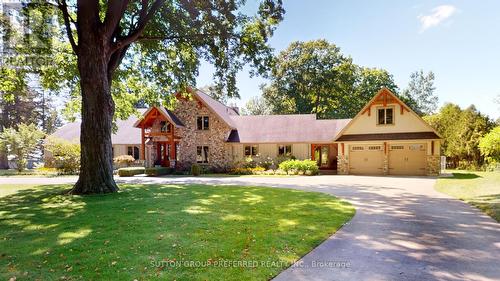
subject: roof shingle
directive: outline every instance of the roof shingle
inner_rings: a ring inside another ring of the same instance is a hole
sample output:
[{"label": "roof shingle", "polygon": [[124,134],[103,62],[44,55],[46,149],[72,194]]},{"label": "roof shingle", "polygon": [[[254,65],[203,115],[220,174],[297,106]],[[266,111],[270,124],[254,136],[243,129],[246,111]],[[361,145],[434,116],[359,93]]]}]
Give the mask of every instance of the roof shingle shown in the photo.
[{"label": "roof shingle", "polygon": [[323,120],[317,120],[315,114],[296,114],[294,115],[268,115],[246,116],[240,116],[236,115],[230,116],[237,129],[232,131],[227,142],[254,143],[323,143],[332,142],[337,133],[351,120],[349,119]]},{"label": "roof shingle", "polygon": [[[141,129],[134,127],[134,123],[138,120],[137,116],[131,115],[128,119],[124,120],[117,120],[116,123],[118,130],[111,136],[113,144],[141,144]],[[70,141],[80,142],[80,121],[75,121],[77,122],[68,123],[64,125],[51,135],[51,136],[64,139]],[[138,109],[139,113],[142,114],[145,112],[145,109]]]}]

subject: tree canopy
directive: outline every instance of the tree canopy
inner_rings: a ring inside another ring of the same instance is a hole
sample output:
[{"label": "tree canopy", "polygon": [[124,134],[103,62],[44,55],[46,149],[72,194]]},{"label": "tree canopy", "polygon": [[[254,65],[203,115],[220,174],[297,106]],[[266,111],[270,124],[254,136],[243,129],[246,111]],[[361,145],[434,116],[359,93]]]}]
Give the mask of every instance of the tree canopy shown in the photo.
[{"label": "tree canopy", "polygon": [[401,95],[403,99],[416,113],[422,116],[425,115],[429,115],[433,113],[437,110],[438,104],[438,98],[435,92],[436,89],[434,85],[434,81],[435,77],[433,72],[431,71],[426,74],[421,70],[413,72],[410,76],[410,80],[407,88],[403,90]]},{"label": "tree canopy", "polygon": [[241,110],[241,114],[246,115],[266,115],[271,114],[271,110],[269,106],[264,98],[259,96],[254,96],[247,101],[245,105]]},{"label": "tree canopy", "polygon": [[[33,1],[26,9],[35,13],[40,22],[51,23],[51,15],[46,11],[56,6],[57,24],[53,24],[56,35],[50,38],[65,38],[52,44],[51,52],[57,51],[52,64],[47,65],[41,72],[42,85],[52,90],[65,89],[71,98],[70,109],[81,109],[81,164],[79,180],[71,192],[75,194],[108,193],[118,190],[112,174],[112,149],[111,142],[112,122],[117,104],[119,109],[117,115],[124,118],[133,112],[133,105],[143,101],[151,105],[172,101],[170,94],[194,84],[201,61],[205,61],[215,66],[214,78],[217,88],[225,90],[229,96],[237,96],[236,73],[246,64],[252,65],[252,74],[265,74],[272,60],[272,51],[267,42],[284,13],[281,0],[262,0],[255,14],[243,13],[245,1],[168,0],[118,1],[79,0],[73,1],[56,0],[52,1]],[[32,30],[41,36],[48,29]],[[57,31],[66,36],[58,36]]]},{"label": "tree canopy", "polygon": [[491,164],[500,164],[500,126],[496,126],[496,127],[492,129],[489,133],[482,137],[479,142],[479,148],[486,161]]},{"label": "tree canopy", "polygon": [[277,56],[271,72],[270,83],[263,88],[263,96],[271,108],[273,113],[316,113],[319,118],[352,118],[373,95],[382,87],[386,87],[397,93],[397,89],[392,76],[386,70],[362,67],[354,64],[350,58],[342,54],[337,46],[325,40],[315,40],[306,42],[294,42]]},{"label": "tree canopy", "polygon": [[479,143],[481,139],[493,126],[493,122],[485,115],[481,113],[472,105],[465,109],[461,109],[458,105],[447,103],[441,108],[437,114],[423,117],[425,120],[439,132],[444,139],[442,146],[443,154],[448,157],[454,167],[458,167],[460,161],[464,161],[464,165],[475,165],[476,167],[482,165],[484,159],[481,154],[479,147]]}]

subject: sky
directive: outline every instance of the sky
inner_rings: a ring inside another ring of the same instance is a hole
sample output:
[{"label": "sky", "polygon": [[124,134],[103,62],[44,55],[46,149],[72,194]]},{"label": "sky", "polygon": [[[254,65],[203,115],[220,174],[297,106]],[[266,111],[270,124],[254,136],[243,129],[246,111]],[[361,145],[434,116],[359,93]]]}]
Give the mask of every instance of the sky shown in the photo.
[{"label": "sky", "polygon": [[[341,48],[342,53],[351,57],[355,63],[362,66],[387,69],[394,77],[396,83],[401,90],[407,86],[410,74],[416,70],[433,71],[435,75],[435,84],[440,106],[446,102],[453,102],[464,108],[474,103],[478,110],[496,119],[500,117],[500,106],[493,101],[500,93],[500,0],[466,1],[452,1],[350,0],[324,0],[284,0],[285,16],[269,43],[278,53],[286,48],[291,42],[325,39]],[[261,95],[259,85],[267,81],[261,77],[250,77],[247,68],[239,73],[237,83],[241,99],[232,101],[242,107],[250,97]],[[213,83],[212,77],[213,69],[210,65],[203,63],[196,83],[198,87]],[[248,0],[245,10],[254,11],[258,8],[258,0]]]}]

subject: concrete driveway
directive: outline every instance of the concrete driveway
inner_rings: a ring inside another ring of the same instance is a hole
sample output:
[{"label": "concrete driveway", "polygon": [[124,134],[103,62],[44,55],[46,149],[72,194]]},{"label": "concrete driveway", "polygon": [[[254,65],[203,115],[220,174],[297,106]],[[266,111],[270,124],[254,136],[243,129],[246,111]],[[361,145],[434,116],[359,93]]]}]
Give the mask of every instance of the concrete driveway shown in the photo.
[{"label": "concrete driveway", "polygon": [[[193,183],[216,184],[260,185],[282,188],[291,188],[328,193],[344,198],[356,206],[357,212],[353,219],[334,235],[305,256],[293,266],[277,276],[274,280],[464,280],[500,280],[500,224],[476,209],[462,202],[451,198],[434,190],[435,178],[336,176],[319,176],[317,177],[279,177],[275,178],[259,177],[194,178],[190,177],[168,178],[131,178],[119,179],[120,182],[137,183]],[[43,183],[58,183],[58,178],[43,179]],[[61,178],[60,181],[71,182],[70,178]],[[6,183],[4,179],[0,179],[0,183]]]}]

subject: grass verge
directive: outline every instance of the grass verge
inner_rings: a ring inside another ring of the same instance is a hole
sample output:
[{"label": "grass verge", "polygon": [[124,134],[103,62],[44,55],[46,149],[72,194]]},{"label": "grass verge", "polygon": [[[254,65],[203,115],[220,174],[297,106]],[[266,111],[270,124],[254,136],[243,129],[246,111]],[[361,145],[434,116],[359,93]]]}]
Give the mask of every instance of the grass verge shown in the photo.
[{"label": "grass verge", "polygon": [[436,185],[436,190],[452,196],[475,206],[499,222],[500,222],[500,172],[484,172],[468,171],[452,170],[453,177],[447,178],[439,178]]},{"label": "grass verge", "polygon": [[[294,190],[257,187],[188,185],[122,185],[120,193],[102,196],[73,196],[61,195],[68,185],[24,186],[15,193],[0,197],[0,279],[5,280],[15,277],[19,280],[53,280],[57,279],[86,280],[268,280],[318,245],[337,230],[354,215],[354,208],[349,204],[329,195]],[[15,187],[0,186],[0,190]]]}]

